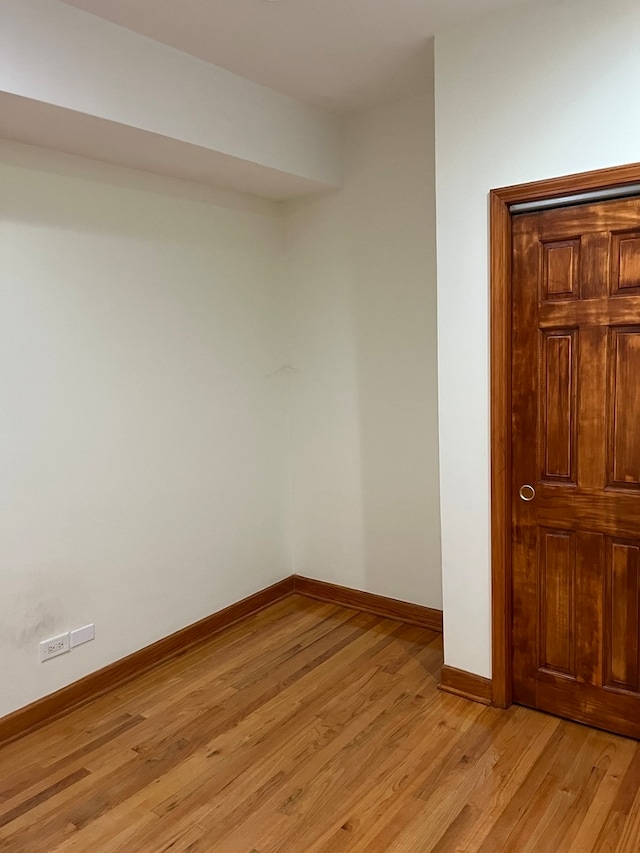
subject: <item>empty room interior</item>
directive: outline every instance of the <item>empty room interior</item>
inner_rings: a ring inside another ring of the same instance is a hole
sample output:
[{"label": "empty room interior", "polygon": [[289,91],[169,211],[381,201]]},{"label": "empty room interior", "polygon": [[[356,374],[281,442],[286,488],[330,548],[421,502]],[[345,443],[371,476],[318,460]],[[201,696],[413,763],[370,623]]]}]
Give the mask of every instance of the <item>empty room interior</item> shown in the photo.
[{"label": "empty room interior", "polygon": [[0,0],[0,497],[0,850],[4,853],[178,853],[361,853],[640,851],[640,4],[635,0],[16,0]]}]

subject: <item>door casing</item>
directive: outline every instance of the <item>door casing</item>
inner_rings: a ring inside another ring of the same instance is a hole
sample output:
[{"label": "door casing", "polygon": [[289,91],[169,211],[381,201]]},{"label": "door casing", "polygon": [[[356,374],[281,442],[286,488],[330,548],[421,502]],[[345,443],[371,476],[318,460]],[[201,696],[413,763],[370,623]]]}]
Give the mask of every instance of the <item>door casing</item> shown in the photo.
[{"label": "door casing", "polygon": [[511,219],[510,206],[514,204],[557,198],[640,183],[640,162],[629,165],[575,174],[568,176],[496,189],[490,191],[490,292],[491,484],[492,659],[492,697],[494,705],[507,709],[512,703],[512,587],[511,532],[511,370],[512,355],[511,334]]}]

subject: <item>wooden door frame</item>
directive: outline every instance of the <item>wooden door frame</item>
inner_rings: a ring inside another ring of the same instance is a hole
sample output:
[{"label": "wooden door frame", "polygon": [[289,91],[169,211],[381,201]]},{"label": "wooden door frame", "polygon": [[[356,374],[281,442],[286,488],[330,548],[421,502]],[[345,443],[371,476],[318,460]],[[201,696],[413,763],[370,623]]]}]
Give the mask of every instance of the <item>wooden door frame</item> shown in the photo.
[{"label": "wooden door frame", "polygon": [[640,162],[629,165],[576,174],[553,179],[495,189],[490,192],[490,305],[491,473],[492,666],[492,697],[494,705],[505,708],[512,704],[512,577],[511,554],[511,331],[511,205],[640,183]]}]

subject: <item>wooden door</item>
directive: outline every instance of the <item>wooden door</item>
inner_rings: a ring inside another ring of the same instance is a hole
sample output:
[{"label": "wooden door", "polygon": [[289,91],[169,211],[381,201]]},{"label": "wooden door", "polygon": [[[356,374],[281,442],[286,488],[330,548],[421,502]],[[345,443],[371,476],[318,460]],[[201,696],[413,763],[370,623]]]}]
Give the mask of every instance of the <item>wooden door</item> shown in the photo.
[{"label": "wooden door", "polygon": [[513,217],[512,511],[513,573],[513,685],[515,702],[640,738],[640,202],[639,198],[558,209]]}]

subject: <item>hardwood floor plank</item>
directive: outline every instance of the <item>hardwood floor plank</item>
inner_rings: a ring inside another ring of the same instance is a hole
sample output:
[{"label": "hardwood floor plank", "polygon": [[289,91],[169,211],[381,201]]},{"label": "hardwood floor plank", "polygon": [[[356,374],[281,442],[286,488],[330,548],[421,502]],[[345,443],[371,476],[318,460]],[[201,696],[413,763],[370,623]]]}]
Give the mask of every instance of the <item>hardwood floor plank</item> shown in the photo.
[{"label": "hardwood floor plank", "polygon": [[589,806],[574,836],[568,849],[577,853],[594,850],[598,836],[602,829],[610,812],[621,781],[624,777],[637,750],[637,745],[635,741],[621,737],[606,740],[602,753],[596,759],[593,766],[604,769],[604,776],[598,788],[597,796]]},{"label": "hardwood floor plank", "polygon": [[553,796],[568,776],[576,754],[580,749],[591,731],[570,722],[560,721],[554,733],[540,754],[532,769],[506,807],[479,848],[480,853],[488,853],[502,849],[518,849],[518,845],[524,846],[529,836],[551,807]]},{"label": "hardwood floor plank", "polygon": [[[585,762],[581,773],[574,773],[575,781],[581,787],[576,796],[572,796],[571,801],[567,810],[560,821],[557,811],[556,816],[558,823],[553,832],[547,832],[548,838],[555,838],[556,847],[569,850],[573,848],[580,829],[593,805],[600,800],[603,783],[607,776],[607,772],[611,762],[610,751],[616,747],[612,744],[609,735],[596,731],[593,735],[592,746],[596,748],[600,747],[601,751],[595,758],[591,748],[583,754]],[[568,793],[573,794],[571,782]]]},{"label": "hardwood floor plank", "polygon": [[640,750],[636,750],[618,787],[609,812],[597,837],[593,850],[599,853],[616,849],[619,840],[623,832],[640,787]]},{"label": "hardwood floor plank", "polygon": [[[454,849],[477,850],[512,796],[526,778],[537,758],[557,727],[559,720],[540,714],[536,716],[521,708],[510,709],[511,718],[499,740],[493,744],[496,754],[496,759],[484,780],[484,784],[473,788],[462,807],[441,836],[434,844],[432,849],[441,853]],[[524,744],[521,736],[523,725],[527,725],[528,738]]]},{"label": "hardwood floor plank", "polygon": [[[445,696],[429,704],[417,730],[423,733],[421,741],[413,737],[383,763],[379,764],[374,774],[363,778],[360,786],[352,791],[336,814],[334,824],[313,849],[330,853],[330,834],[347,827],[349,845],[347,849],[360,851],[384,849],[389,839],[393,840],[408,819],[424,811],[424,803],[413,796],[414,787],[431,771],[433,765],[448,747],[458,732],[463,732],[475,725],[484,708],[476,703],[464,702],[449,715]],[[345,835],[341,838],[347,843]]]},{"label": "hardwood floor plank", "polygon": [[522,839],[519,843],[524,853],[533,853],[537,851],[544,853],[555,853],[564,844],[566,848],[571,844],[562,841],[571,825],[572,810],[579,809],[581,800],[588,804],[595,795],[602,778],[602,771],[593,767],[593,754],[599,732],[590,732],[576,755],[568,771],[555,777],[551,773],[547,776],[538,793],[551,787],[549,806],[543,816],[534,825],[524,830]]},{"label": "hardwood floor plank", "polygon": [[[302,838],[296,836],[295,843],[301,843],[301,849],[309,849],[321,839],[315,837],[310,815],[320,801],[328,816],[335,814],[339,824],[349,819],[351,810],[362,796],[365,790],[375,790],[379,797],[379,788],[398,765],[404,753],[403,739],[408,731],[419,729],[425,718],[437,711],[437,698],[432,694],[428,697],[421,696],[420,685],[416,684],[414,697],[402,693],[399,697],[401,701],[391,708],[387,726],[377,733],[374,729],[375,749],[370,743],[367,736],[371,731],[364,730],[356,742],[349,742],[343,751],[335,756],[329,764],[305,766],[304,770],[292,780],[292,785],[302,792],[296,797],[295,809],[305,827],[306,833]],[[327,781],[339,777],[343,782],[338,796],[333,797],[328,794],[330,787]],[[275,850],[286,849],[293,840],[285,838],[271,848]],[[413,680],[405,670],[403,681],[410,684]],[[373,722],[378,726],[386,721],[376,717]],[[424,679],[430,683],[431,676],[427,674]],[[418,750],[413,750],[414,755],[420,754]]]},{"label": "hardwood floor plank", "polygon": [[[449,827],[458,817],[462,806],[479,783],[490,777],[497,762],[503,743],[508,742],[513,724],[512,716],[492,709],[482,712],[475,725],[464,734],[453,749],[445,751],[443,759],[435,764],[433,771],[410,789],[415,801],[410,805],[411,817],[408,812],[400,815],[394,826],[386,826],[385,832],[376,839],[377,848],[382,849],[382,843],[386,844],[389,850],[431,849],[447,831]],[[476,737],[478,728],[482,730],[482,736]]]},{"label": "hardwood floor plank", "polygon": [[[457,817],[455,829],[446,829],[447,838],[455,837],[458,844],[474,849],[478,847],[504,809],[510,798],[522,783],[558,724],[557,720],[542,715],[530,717],[529,712],[518,707],[509,710],[510,720],[498,739],[490,746],[495,754],[483,784],[472,788]],[[474,816],[473,827],[468,833],[463,830],[469,813]],[[433,850],[443,850],[447,849],[441,838],[435,842]],[[528,736],[524,744],[521,735],[524,724],[527,725]]]},{"label": "hardwood floor plank", "polygon": [[[376,741],[383,741],[394,724],[394,715],[406,710],[405,696],[395,694],[386,696],[387,709],[376,714],[370,708],[345,728],[340,736],[332,739],[322,750],[313,750],[309,755],[297,754],[294,759],[296,770],[293,776],[289,774],[284,786],[264,804],[256,816],[261,820],[271,821],[280,814],[291,818],[289,832],[280,831],[276,836],[278,840],[266,845],[266,850],[310,849],[316,835],[321,829],[322,822],[315,819],[324,815],[330,817],[335,813],[336,805],[332,793],[330,780],[334,778],[336,766],[340,765],[341,782],[348,790],[354,787],[358,774],[366,780],[371,764],[375,759],[375,753],[371,748],[370,738],[375,735]],[[240,840],[237,829],[223,839],[223,844],[235,847]],[[321,726],[315,730],[316,741],[326,744],[325,728]],[[333,755],[327,765],[326,761],[329,748]],[[369,760],[362,754],[361,749],[369,753]],[[343,789],[341,799],[346,796]]]},{"label": "hardwood floor plank", "polygon": [[[377,679],[371,677],[370,672],[354,684],[350,701],[348,695],[341,693],[331,702],[325,712],[319,711],[319,716],[313,730],[313,736],[309,737],[309,732],[301,732],[300,744],[303,751],[294,749],[291,765],[305,768],[305,773],[315,775],[316,768],[313,762],[314,756],[318,756],[322,762],[326,762],[331,754],[335,755],[354,734],[362,730],[365,721],[371,717],[372,711],[371,697],[375,697],[373,704],[373,713],[379,713],[379,706],[376,711],[377,698],[381,695],[380,685],[385,684],[383,692],[388,692],[391,681],[383,672],[378,672]],[[256,817],[260,820],[268,817],[269,811],[277,808],[278,803],[272,803]],[[282,813],[289,813],[292,809],[284,808]],[[297,784],[301,781],[296,778],[291,784]],[[290,795],[288,806],[294,800]],[[384,656],[385,650],[381,649],[380,655]],[[374,656],[370,663],[377,663]],[[379,657],[377,662],[381,663],[383,659]],[[289,767],[287,777],[291,776]],[[399,628],[392,633],[397,634]],[[278,766],[282,769],[281,761]]]},{"label": "hardwood floor plank", "polygon": [[39,804],[48,800],[60,791],[64,790],[70,787],[80,780],[91,774],[88,770],[81,768],[81,769],[67,775],[46,788],[33,795],[0,815],[0,828],[29,812]]},{"label": "hardwood floor plank", "polygon": [[[187,819],[194,820],[194,797],[199,790],[203,790],[203,800],[207,805],[213,795],[220,806],[220,792],[223,788],[228,795],[229,787],[247,765],[246,755],[240,754],[229,762],[228,753],[238,741],[245,746],[242,729],[247,723],[253,740],[258,736],[263,752],[265,747],[264,732],[257,723],[255,716],[264,709],[259,708],[238,723],[233,717],[228,723],[232,733],[228,751],[225,743],[226,731],[222,730],[206,743],[206,748],[186,759],[162,778],[162,784],[154,787],[151,792],[144,788],[139,794],[129,799],[128,806],[138,808],[141,800],[151,809],[167,796],[167,785],[171,784],[180,794],[178,799],[174,798],[163,807],[155,810],[162,816],[168,817],[171,836],[174,831],[174,824],[183,816],[179,808],[181,802],[188,799],[185,809]],[[277,753],[292,739],[291,727],[282,727],[282,715],[276,714],[270,722],[278,739],[272,750]],[[356,638],[362,645],[361,653],[370,654],[370,637],[366,635]],[[213,786],[211,776],[215,761],[222,766]],[[384,630],[390,634],[398,630],[397,624],[389,622]],[[158,751],[158,744],[146,744],[145,748],[151,755]],[[104,822],[108,832],[115,817],[113,809],[109,814],[110,820]],[[268,754],[264,761],[267,768],[272,759]],[[176,773],[183,777],[176,779]],[[209,805],[205,811],[212,811]],[[358,614],[350,613],[349,618]],[[342,620],[335,625],[343,625]],[[242,786],[245,780],[239,780]],[[159,846],[161,839],[156,839]],[[296,688],[292,683],[291,690]],[[280,700],[280,695],[274,699]]]},{"label": "hardwood floor plank", "polygon": [[0,749],[0,849],[5,853],[212,853],[455,853],[618,851],[636,853],[640,848],[640,751],[636,742],[514,706],[506,712],[438,692],[437,682],[442,660],[442,637],[432,631],[292,595],[88,704]]},{"label": "hardwood floor plank", "polygon": [[[224,797],[237,797],[236,790],[240,795],[240,800],[235,811],[218,820],[217,815],[226,809],[225,798],[218,798],[215,807],[208,806],[211,820],[215,818],[219,838],[223,827],[228,825],[233,829],[244,812],[250,811],[256,820],[263,818],[255,812],[262,798],[242,797],[244,791],[260,790],[261,795],[271,794],[271,786],[261,784],[272,775],[277,778],[281,788],[292,770],[301,765],[307,766],[315,754],[322,754],[324,762],[338,748],[344,739],[361,730],[363,723],[359,715],[371,710],[366,701],[367,691],[375,690],[376,684],[372,682],[369,670],[366,675],[359,679],[346,690],[343,684],[336,684],[340,689],[336,697],[341,712],[342,720],[333,719],[331,727],[321,727],[316,715],[319,710],[315,703],[310,703],[283,727],[273,717],[268,724],[270,728],[259,737],[261,759],[242,772],[232,762],[216,784],[224,789]],[[328,693],[326,685],[319,691],[318,697],[320,701],[328,702],[329,710],[333,704],[333,693]],[[172,820],[178,815],[176,805],[174,801],[163,806],[163,810],[171,810]],[[398,629],[394,623],[388,623],[389,637],[383,642],[390,642],[393,635]],[[239,768],[246,767],[246,760],[240,755],[238,761]],[[206,792],[210,791],[210,782],[205,788],[202,781],[198,780],[199,787]],[[384,676],[390,682],[390,676],[378,673],[378,681]],[[370,649],[365,652],[361,648],[361,655],[370,656]],[[191,807],[185,801],[185,808]],[[229,781],[229,769],[232,777]]]},{"label": "hardwood floor plank", "polygon": [[617,846],[619,853],[637,853],[639,844],[640,832],[640,791],[639,791],[623,827]]}]

